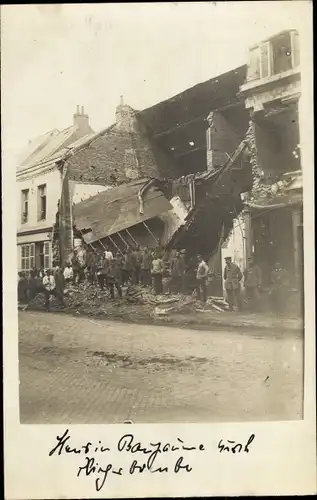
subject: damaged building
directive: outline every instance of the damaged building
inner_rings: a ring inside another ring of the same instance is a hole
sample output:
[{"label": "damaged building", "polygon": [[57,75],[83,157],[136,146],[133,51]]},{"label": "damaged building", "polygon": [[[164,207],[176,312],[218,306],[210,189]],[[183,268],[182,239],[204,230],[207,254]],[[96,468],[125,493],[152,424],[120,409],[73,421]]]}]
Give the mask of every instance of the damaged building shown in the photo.
[{"label": "damaged building", "polygon": [[[149,186],[149,182],[144,179],[138,179],[113,188],[109,191],[105,191],[78,204],[73,207],[73,216],[76,235],[80,237],[93,248],[97,249],[108,247],[121,254],[127,249],[132,249],[137,245],[152,247],[164,246],[168,243],[170,236],[168,229],[178,227],[178,223],[183,223],[186,211],[180,203],[173,205],[173,200],[169,201],[169,195],[155,185]],[[148,184],[148,188],[141,197],[140,193]]]},{"label": "damaged building", "polygon": [[[127,246],[134,244],[182,248],[187,248],[189,254],[203,252],[207,256],[218,255],[219,267],[219,240],[225,238],[231,229],[234,216],[242,210],[240,192],[245,191],[250,184],[250,174],[246,157],[245,133],[248,126],[248,112],[238,95],[239,87],[245,78],[247,67],[243,66],[187,90],[174,97],[142,111],[134,110],[122,100],[116,110],[116,122],[99,133],[88,133],[73,143],[57,148],[34,165],[40,175],[51,170],[56,177],[53,189],[49,188],[52,224],[46,227],[49,253],[44,266],[66,261],[74,245],[74,238],[81,237],[90,245],[104,244],[105,239],[114,250],[122,252]],[[127,213],[126,199],[132,199]],[[101,235],[99,219],[102,219],[103,231]],[[135,214],[129,218],[128,211]],[[25,270],[34,262],[30,261]]]},{"label": "damaged building", "polygon": [[243,224],[245,235],[247,257],[254,254],[263,271],[264,286],[269,284],[270,271],[277,262],[288,272],[291,286],[295,289],[302,290],[303,268],[303,212],[302,169],[300,153],[300,144],[299,121],[301,91],[300,86],[301,77],[300,65],[299,36],[295,29],[281,33],[250,48],[249,63],[246,82],[241,87],[241,94],[250,113],[250,126],[248,135],[253,175],[253,186],[251,192],[245,197],[246,205]]},{"label": "damaged building", "polygon": [[292,274],[294,285],[300,283],[302,274],[302,190],[298,112],[300,92],[299,48],[298,34],[294,31],[286,31],[251,48],[249,63],[190,88],[173,97],[141,111],[135,110],[121,100],[116,110],[115,123],[98,133],[88,132],[71,144],[59,148],[38,162],[35,169],[54,170],[58,185],[54,200],[54,222],[51,226],[51,250],[50,265],[57,260],[63,264],[67,261],[77,238],[96,249],[107,245],[115,252],[123,253],[125,249],[136,245],[159,246],[166,248],[186,248],[189,257],[201,253],[208,259],[216,277],[215,293],[222,293],[223,258],[229,253],[241,268],[245,268],[248,256],[255,254],[266,280],[275,262],[280,262]]},{"label": "damaged building", "polygon": [[[107,191],[75,206],[73,210],[73,224],[77,232],[81,231],[86,242],[90,244],[108,244],[116,251],[122,252],[126,247],[137,244],[153,246],[160,245],[169,248],[186,248],[189,255],[201,252],[207,256],[218,255],[213,258],[213,268],[217,263],[221,274],[220,250],[219,241],[225,239],[232,228],[232,220],[243,209],[240,194],[253,186],[245,136],[248,126],[248,112],[238,96],[239,88],[246,76],[246,67],[243,66],[187,90],[172,98],[139,112],[120,102],[116,115],[116,123],[83,148],[81,155],[82,165],[78,163],[78,154],[69,157],[66,163],[69,179],[92,180],[94,174],[96,180],[112,185],[111,191]],[[154,193],[162,205],[154,208]],[[124,196],[129,200],[129,211],[124,205]],[[140,212],[140,197],[143,207]]]}]

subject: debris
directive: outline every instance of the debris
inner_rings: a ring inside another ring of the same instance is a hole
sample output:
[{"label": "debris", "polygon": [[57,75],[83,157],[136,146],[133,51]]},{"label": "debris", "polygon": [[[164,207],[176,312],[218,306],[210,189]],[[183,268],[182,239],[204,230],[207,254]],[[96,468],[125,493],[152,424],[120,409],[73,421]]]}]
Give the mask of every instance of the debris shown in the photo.
[{"label": "debris", "polygon": [[180,297],[181,297],[179,301],[174,305],[166,308],[163,308],[156,306],[153,312],[154,317],[155,316],[164,316],[170,313],[180,312],[181,311],[185,309],[188,310],[188,305],[192,305],[196,302],[194,298],[190,297],[186,297],[181,295]]},{"label": "debris", "polygon": [[224,309],[221,308],[214,303],[211,302],[210,304],[212,308],[216,310],[218,312],[224,312]]},{"label": "debris", "polygon": [[229,306],[225,300],[223,298],[219,297],[212,297],[212,296],[207,299],[207,304],[219,312],[223,312],[227,310],[229,310]]}]

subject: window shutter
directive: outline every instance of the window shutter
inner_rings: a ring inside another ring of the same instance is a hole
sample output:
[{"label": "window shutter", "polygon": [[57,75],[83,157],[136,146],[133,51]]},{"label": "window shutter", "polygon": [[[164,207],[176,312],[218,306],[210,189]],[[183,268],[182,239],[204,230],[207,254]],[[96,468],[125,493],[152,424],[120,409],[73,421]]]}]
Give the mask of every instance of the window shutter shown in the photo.
[{"label": "window shutter", "polygon": [[247,80],[250,81],[260,78],[260,50],[259,46],[252,48],[249,53],[249,60],[248,73]]},{"label": "window shutter", "polygon": [[261,78],[265,78],[271,75],[270,66],[271,66],[270,62],[270,42],[266,42],[260,45],[260,70]]},{"label": "window shutter", "polygon": [[37,220],[40,221],[41,219],[41,191],[40,187],[38,187],[37,192]]},{"label": "window shutter", "polygon": [[51,267],[50,264],[50,242],[44,242],[44,267],[45,269],[49,269]]},{"label": "window shutter", "polygon": [[292,57],[292,66],[295,67],[299,65],[300,63],[300,43],[299,36],[298,32],[295,31],[291,33],[291,37]]},{"label": "window shutter", "polygon": [[35,267],[35,243],[31,243],[30,246],[30,256],[29,269],[31,269]]}]

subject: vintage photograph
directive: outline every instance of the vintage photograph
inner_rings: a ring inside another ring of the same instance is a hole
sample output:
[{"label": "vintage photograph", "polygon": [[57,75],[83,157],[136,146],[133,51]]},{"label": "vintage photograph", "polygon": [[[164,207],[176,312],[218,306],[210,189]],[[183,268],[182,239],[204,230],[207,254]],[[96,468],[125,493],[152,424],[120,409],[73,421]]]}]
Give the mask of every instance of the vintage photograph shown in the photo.
[{"label": "vintage photograph", "polygon": [[301,164],[301,32],[282,13],[283,3],[276,2],[281,13],[264,24],[259,13],[251,25],[249,9],[208,3],[201,3],[189,17],[186,4],[169,4],[157,14],[155,5],[145,5],[140,16],[137,5],[64,5],[28,6],[29,17],[17,16],[12,22],[11,67],[20,67],[20,78],[13,80],[12,122],[8,124],[16,173],[16,202],[17,302],[19,327],[19,404],[21,424],[199,423],[298,420],[303,419],[304,361],[303,173],[314,166]]}]

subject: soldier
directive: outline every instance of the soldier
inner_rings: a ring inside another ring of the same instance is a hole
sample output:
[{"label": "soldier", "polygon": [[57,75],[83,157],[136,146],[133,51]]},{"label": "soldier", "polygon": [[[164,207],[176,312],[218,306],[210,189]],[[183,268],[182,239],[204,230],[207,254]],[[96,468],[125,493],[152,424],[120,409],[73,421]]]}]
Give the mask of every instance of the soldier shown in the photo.
[{"label": "soldier", "polygon": [[111,298],[114,298],[114,287],[117,290],[119,297],[122,297],[121,279],[122,273],[122,261],[120,255],[121,254],[116,254],[116,255],[115,259],[110,261],[108,266],[107,275],[108,286],[109,288]]},{"label": "soldier", "polygon": [[154,258],[151,265],[151,273],[153,277],[154,283],[154,291],[156,295],[159,295],[163,293],[163,285],[162,281],[164,268],[164,264],[159,253],[157,253],[157,254]]},{"label": "soldier", "polygon": [[124,252],[122,262],[121,281],[123,286],[128,285],[128,283],[131,277],[132,271],[132,264],[131,251],[127,248]]},{"label": "soldier", "polygon": [[283,268],[278,261],[274,266],[271,273],[271,285],[270,296],[271,300],[272,308],[277,314],[283,314],[287,297],[287,291],[289,283],[287,271]]},{"label": "soldier", "polygon": [[225,259],[226,265],[224,271],[225,288],[227,295],[227,300],[231,311],[235,304],[239,311],[242,307],[242,303],[240,289],[240,283],[242,278],[242,274],[240,268],[236,264],[232,263],[232,257],[226,257]]},{"label": "soldier", "polygon": [[152,259],[151,254],[148,248],[149,247],[145,247],[142,254],[141,267],[142,280],[142,284],[145,286],[150,286],[151,284],[151,267]]},{"label": "soldier", "polygon": [[94,284],[95,283],[97,267],[97,256],[96,252],[91,249],[87,249],[86,260],[87,276],[90,284]]},{"label": "soldier", "polygon": [[262,275],[260,267],[255,263],[253,257],[249,257],[247,266],[244,272],[244,285],[248,301],[252,303],[253,307],[257,307],[259,300],[260,295],[260,291],[262,284]]},{"label": "soldier", "polygon": [[96,273],[98,283],[101,290],[102,290],[103,292],[106,279],[106,260],[103,253],[101,252],[100,251],[99,256],[99,257],[97,261],[97,275]]},{"label": "soldier", "polygon": [[175,257],[172,258],[170,263],[170,267],[171,277],[169,284],[169,291],[171,294],[174,290],[178,294],[182,289],[183,276],[185,272],[184,261],[182,260],[179,252],[176,252]]},{"label": "soldier", "polygon": [[132,269],[133,277],[132,275],[133,284],[139,284],[141,271],[141,263],[142,257],[141,253],[140,248],[139,246],[136,246],[135,250],[131,253],[133,270]]},{"label": "soldier", "polygon": [[206,302],[207,298],[207,280],[209,269],[208,265],[207,265],[202,256],[198,255],[198,266],[196,276],[197,282],[197,286],[198,300],[203,300],[201,301]]}]

